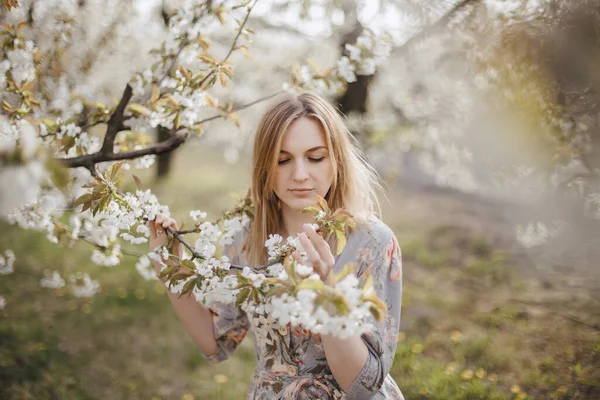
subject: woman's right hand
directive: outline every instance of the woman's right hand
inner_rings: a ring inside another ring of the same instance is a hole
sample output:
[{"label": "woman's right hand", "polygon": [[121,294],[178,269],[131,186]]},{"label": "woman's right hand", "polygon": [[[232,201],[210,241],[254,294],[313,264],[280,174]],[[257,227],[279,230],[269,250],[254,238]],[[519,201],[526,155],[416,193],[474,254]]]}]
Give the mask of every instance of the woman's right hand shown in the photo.
[{"label": "woman's right hand", "polygon": [[[162,214],[156,214],[154,221],[149,221],[150,237],[149,243],[150,251],[154,251],[158,246],[164,246],[167,242],[167,234],[166,229],[170,227],[177,231],[178,227],[175,220]],[[173,239],[171,250],[172,254],[176,255],[180,257],[182,253],[182,245],[177,239]]]}]

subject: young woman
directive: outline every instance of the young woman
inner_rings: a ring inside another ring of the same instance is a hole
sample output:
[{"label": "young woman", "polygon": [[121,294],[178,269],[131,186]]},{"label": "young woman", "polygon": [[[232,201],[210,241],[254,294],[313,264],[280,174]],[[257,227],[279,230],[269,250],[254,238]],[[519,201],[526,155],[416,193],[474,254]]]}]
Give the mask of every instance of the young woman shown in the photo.
[{"label": "young woman", "polygon": [[[219,362],[231,356],[248,331],[252,330],[255,338],[256,372],[247,399],[403,399],[401,392],[389,373],[394,358],[400,321],[402,268],[400,250],[393,232],[375,216],[378,206],[375,193],[376,175],[359,154],[354,140],[336,111],[326,100],[314,94],[284,95],[266,112],[258,128],[254,144],[252,178],[252,197],[255,207],[255,217],[247,232],[237,235],[234,245],[224,249],[233,264],[260,267],[267,264],[267,251],[264,244],[270,234],[278,234],[283,237],[298,236],[314,269],[326,281],[331,270],[335,271],[349,263],[357,263],[359,278],[368,268],[374,279],[376,292],[387,305],[387,312],[383,322],[370,321],[376,328],[368,334],[342,339],[327,335],[319,335],[295,326],[275,326],[267,317],[250,315],[232,305],[213,303],[207,307],[197,302],[193,296],[168,295],[187,332],[207,358]],[[324,197],[332,209],[343,207],[353,215],[357,225],[349,234],[347,243],[342,253],[334,258],[330,245],[312,229],[313,216],[299,211],[317,202],[316,194]],[[151,250],[166,242],[165,227],[179,228],[173,219],[159,214],[151,225]],[[174,245],[174,252],[181,253],[181,243]],[[158,273],[161,266],[155,264]]]}]

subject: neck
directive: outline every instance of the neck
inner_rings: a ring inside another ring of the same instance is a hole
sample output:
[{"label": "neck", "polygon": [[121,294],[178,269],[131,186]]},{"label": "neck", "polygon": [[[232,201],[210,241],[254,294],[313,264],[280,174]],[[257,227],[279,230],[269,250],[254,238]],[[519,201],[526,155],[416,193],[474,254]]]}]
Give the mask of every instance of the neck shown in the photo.
[{"label": "neck", "polygon": [[279,234],[284,238],[290,236],[294,237],[303,231],[302,226],[307,223],[315,223],[315,219],[314,216],[308,213],[303,213],[296,210],[290,209],[283,205],[281,212],[281,219],[282,223],[279,230]]}]

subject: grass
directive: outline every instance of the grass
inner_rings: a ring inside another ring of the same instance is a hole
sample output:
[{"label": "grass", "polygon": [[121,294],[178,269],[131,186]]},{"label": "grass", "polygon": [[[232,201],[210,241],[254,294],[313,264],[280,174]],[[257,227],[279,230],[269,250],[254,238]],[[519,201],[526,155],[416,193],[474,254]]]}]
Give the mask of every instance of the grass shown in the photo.
[{"label": "grass", "polygon": [[[0,277],[0,292],[8,300],[0,324],[0,399],[244,399],[254,372],[254,351],[250,340],[245,341],[232,359],[217,365],[209,364],[188,338],[172,309],[161,285],[143,280],[134,269],[136,257],[126,257],[117,268],[94,267],[90,261],[91,247],[82,242],[67,250],[48,243],[43,233],[27,232],[1,223],[0,250],[10,248],[16,252],[15,274]],[[417,221],[397,206],[403,197],[392,189],[389,196],[395,209],[384,210],[399,237],[404,259],[404,285],[402,330],[393,367],[391,372],[407,399],[599,399],[600,342],[596,331],[556,314],[513,301],[526,293],[533,298],[542,297],[541,289],[522,277],[518,271],[526,264],[519,265],[489,237],[457,225]],[[213,150],[193,147],[179,152],[171,179],[150,186],[180,222],[188,219],[186,211],[201,208],[214,218],[235,201],[228,196],[230,192],[245,192],[248,180],[248,160],[244,158],[238,166],[223,166],[220,155]],[[84,270],[102,283],[103,291],[90,300],[75,298],[63,290],[40,289],[39,280],[45,268],[59,270],[63,275]],[[144,183],[152,182],[148,171],[138,174]],[[128,246],[131,251],[144,252],[144,246]],[[132,179],[123,183],[133,189]]]}]

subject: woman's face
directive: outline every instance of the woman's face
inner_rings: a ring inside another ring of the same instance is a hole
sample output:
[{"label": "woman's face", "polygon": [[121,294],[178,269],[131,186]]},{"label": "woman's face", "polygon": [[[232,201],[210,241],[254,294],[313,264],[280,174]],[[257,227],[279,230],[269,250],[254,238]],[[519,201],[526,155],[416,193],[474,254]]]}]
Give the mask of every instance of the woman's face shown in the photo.
[{"label": "woman's face", "polygon": [[282,143],[275,175],[275,184],[274,191],[282,203],[282,211],[300,211],[308,206],[316,204],[317,200],[316,194],[324,198],[333,182],[333,167],[326,141],[324,129],[319,121],[306,117],[301,117],[294,121],[282,138]]}]

